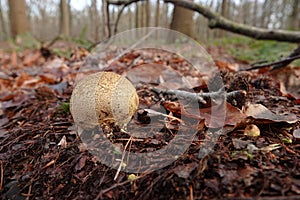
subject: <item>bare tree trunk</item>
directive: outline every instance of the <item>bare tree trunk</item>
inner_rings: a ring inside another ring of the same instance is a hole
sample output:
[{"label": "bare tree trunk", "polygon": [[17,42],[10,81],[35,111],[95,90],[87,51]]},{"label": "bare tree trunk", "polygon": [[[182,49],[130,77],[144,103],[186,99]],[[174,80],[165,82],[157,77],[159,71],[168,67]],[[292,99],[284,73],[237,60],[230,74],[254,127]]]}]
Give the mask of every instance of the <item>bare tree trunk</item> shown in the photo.
[{"label": "bare tree trunk", "polygon": [[91,27],[94,27],[94,32],[93,30],[94,34],[93,35],[94,41],[99,41],[99,16],[97,6],[97,0],[92,0],[91,10],[92,22],[93,26]]},{"label": "bare tree trunk", "polygon": [[139,11],[140,19],[140,27],[145,27],[145,13],[143,7],[144,9],[144,2],[142,2],[139,4],[139,8],[140,12]]},{"label": "bare tree trunk", "polygon": [[172,30],[175,30],[185,34],[190,37],[194,38],[194,22],[193,20],[194,12],[188,9],[178,6],[175,5],[174,7],[172,20],[170,26]]},{"label": "bare tree trunk", "polygon": [[106,0],[102,0],[102,12],[103,14],[102,18],[103,30],[102,28],[103,37],[105,38],[109,36],[109,32],[108,15],[109,13],[107,11],[107,2]]},{"label": "bare tree trunk", "polygon": [[151,15],[150,14],[150,4],[149,0],[146,0],[145,5],[145,26],[148,27],[150,26]]},{"label": "bare tree trunk", "polygon": [[[222,0],[221,9],[221,14],[222,16],[227,18],[228,16],[228,11],[227,13],[228,7],[227,3],[228,4],[227,0]],[[225,31],[221,30],[220,30],[219,34],[221,34],[218,36],[223,37],[226,35]]]},{"label": "bare tree trunk", "polygon": [[162,16],[163,14],[162,18],[164,19],[164,26],[165,28],[169,28],[168,12],[168,3],[164,3],[163,5],[163,9]]},{"label": "bare tree trunk", "polygon": [[141,27],[139,25],[139,19],[140,21],[139,14],[140,10],[139,7],[139,3],[137,2],[135,2],[135,27],[137,28]]},{"label": "bare tree trunk", "polygon": [[156,5],[155,20],[155,27],[159,27],[160,25],[160,0],[158,0],[156,1]]},{"label": "bare tree trunk", "polygon": [[292,5],[292,11],[290,15],[290,29],[295,30],[297,30],[299,27],[299,0],[293,0]]},{"label": "bare tree trunk", "polygon": [[129,24],[129,28],[132,29],[133,27],[133,15],[132,11],[130,7],[128,7],[128,12]]},{"label": "bare tree trunk", "polygon": [[66,0],[60,0],[60,34],[67,37],[70,36],[70,17],[68,5]]},{"label": "bare tree trunk", "polygon": [[27,17],[27,10],[25,0],[10,0],[8,1],[9,7],[9,12],[11,29],[11,33],[14,38],[18,35],[28,32],[29,32],[29,21]]},{"label": "bare tree trunk", "polygon": [[3,35],[1,35],[2,39],[6,39],[7,37],[7,32],[4,19],[3,14],[1,3],[1,0],[0,3],[0,19],[1,27]]}]

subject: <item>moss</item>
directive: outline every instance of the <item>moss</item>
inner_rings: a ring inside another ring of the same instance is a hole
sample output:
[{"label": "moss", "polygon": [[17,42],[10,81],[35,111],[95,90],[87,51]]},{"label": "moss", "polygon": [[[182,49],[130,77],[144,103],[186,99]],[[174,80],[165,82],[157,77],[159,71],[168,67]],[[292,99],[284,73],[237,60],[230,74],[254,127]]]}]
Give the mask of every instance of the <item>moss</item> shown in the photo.
[{"label": "moss", "polygon": [[[261,61],[266,61],[271,62],[275,61],[280,60],[281,57],[286,57],[298,46],[295,44],[285,42],[281,42],[265,40],[255,40],[247,37],[239,36],[232,36],[230,37],[226,37],[219,39],[215,39],[209,42],[213,45],[222,48],[226,48],[227,52],[235,58],[239,60],[246,61],[250,63]],[[296,66],[300,66],[300,61],[295,61],[291,64]]]},{"label": "moss", "polygon": [[57,108],[57,112],[60,114],[66,114],[70,112],[70,103],[68,102],[64,102],[60,104]]}]

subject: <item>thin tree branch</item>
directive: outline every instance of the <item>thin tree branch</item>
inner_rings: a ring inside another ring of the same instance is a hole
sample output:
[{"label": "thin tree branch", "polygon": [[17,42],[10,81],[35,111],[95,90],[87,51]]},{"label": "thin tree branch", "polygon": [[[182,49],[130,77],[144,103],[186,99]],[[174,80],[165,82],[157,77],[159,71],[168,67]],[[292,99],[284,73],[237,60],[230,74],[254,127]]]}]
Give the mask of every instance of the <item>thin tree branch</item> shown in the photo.
[{"label": "thin tree branch", "polygon": [[250,37],[260,40],[272,40],[290,42],[294,43],[296,42],[300,42],[300,32],[296,31],[277,30],[273,30],[255,27],[243,24],[237,23],[233,21],[229,20],[214,12],[210,9],[206,7],[188,0],[164,0],[164,2],[169,3],[189,9],[197,12],[201,14],[209,20],[209,27],[213,29],[213,28],[217,28],[225,30]]},{"label": "thin tree branch", "polygon": [[115,23],[114,30],[114,34],[116,34],[117,33],[117,29],[120,18],[123,12],[126,7],[126,4],[125,6],[124,4],[118,13]]},{"label": "thin tree branch", "polygon": [[117,27],[119,23],[121,16],[125,8],[131,4],[139,1],[146,1],[144,0],[126,0],[128,1],[120,0],[107,0],[108,4],[115,5],[119,5],[117,6],[123,5],[119,12],[118,13],[117,20],[116,18],[114,29],[114,34],[118,33],[117,32]]},{"label": "thin tree branch", "polygon": [[[268,67],[273,66],[271,70],[273,70],[281,68],[286,66],[293,61],[297,59],[300,59],[300,55],[296,55],[298,56],[290,57],[289,57],[285,59],[269,63],[260,65],[256,65],[250,68],[243,70],[239,70],[242,71],[248,71],[258,69],[264,68]],[[274,67],[276,66],[281,66],[279,67]]]},{"label": "thin tree branch", "polygon": [[[297,48],[293,50],[293,52],[288,56],[284,62],[273,65],[272,69],[271,70],[271,71],[277,69],[282,68],[286,66],[295,60],[300,58],[299,55],[300,57],[300,43],[299,43]],[[293,58],[295,59],[292,59]]]},{"label": "thin tree branch", "polygon": [[215,92],[199,93],[194,93],[180,90],[176,90],[168,89],[164,90],[157,88],[152,88],[152,92],[153,91],[156,93],[161,94],[161,93],[169,95],[175,95],[179,98],[184,98],[197,100],[199,103],[206,104],[208,99],[214,99],[218,98],[223,95],[227,98],[225,99],[228,100],[236,97],[242,94],[244,96],[246,95],[246,91],[242,90],[238,90],[227,93],[224,90],[224,88],[222,88]]},{"label": "thin tree branch", "polygon": [[117,6],[123,5],[127,6],[133,3],[140,1],[146,1],[144,0],[108,0],[107,2],[110,4],[115,5],[119,5]]}]

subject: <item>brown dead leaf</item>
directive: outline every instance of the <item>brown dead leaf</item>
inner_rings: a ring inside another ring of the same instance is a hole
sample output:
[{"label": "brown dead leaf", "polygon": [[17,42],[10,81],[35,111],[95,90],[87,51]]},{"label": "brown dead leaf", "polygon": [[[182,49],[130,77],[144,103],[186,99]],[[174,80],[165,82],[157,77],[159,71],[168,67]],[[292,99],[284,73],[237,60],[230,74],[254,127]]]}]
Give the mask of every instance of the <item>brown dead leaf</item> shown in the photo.
[{"label": "brown dead leaf", "polygon": [[23,61],[23,65],[26,66],[30,66],[34,65],[35,62],[39,59],[41,55],[40,51],[35,51],[28,53],[24,55]]},{"label": "brown dead leaf", "polygon": [[197,165],[198,167],[197,163],[193,162],[194,163],[191,163],[183,165],[178,165],[174,170],[174,172],[178,177],[186,179],[190,177],[191,172],[196,169]]},{"label": "brown dead leaf", "polygon": [[[141,64],[143,65],[139,65],[133,68],[128,70],[126,73],[127,78],[134,84],[143,83],[159,83],[160,79],[161,76],[163,71],[167,70],[167,67],[163,66],[164,65],[152,64]],[[172,73],[174,74],[173,78],[175,78],[175,71]],[[165,78],[164,81],[166,81]]]},{"label": "brown dead leaf", "polygon": [[294,129],[293,136],[298,140],[300,140],[300,128],[295,130]]},{"label": "brown dead leaf", "polygon": [[186,117],[194,119],[198,119],[200,120],[205,119],[205,123],[206,127],[215,128],[223,127],[225,125],[234,125],[236,124],[246,117],[239,109],[226,102],[226,108],[223,106],[216,105],[212,108],[213,107],[203,108],[196,108],[184,107],[182,110],[182,106],[178,102],[174,102],[166,101],[163,105],[165,108],[174,114],[174,116],[178,116],[183,115]]},{"label": "brown dead leaf", "polygon": [[45,86],[40,86],[42,87],[39,87],[35,90],[36,94],[35,94],[38,99],[43,100],[56,100],[57,98],[55,92],[51,89],[50,88]]},{"label": "brown dead leaf", "polygon": [[[15,94],[11,92],[7,91],[0,93],[0,101],[8,101],[13,99]],[[1,109],[1,105],[0,107]]]},{"label": "brown dead leaf", "polygon": [[245,141],[240,139],[234,138],[232,138],[232,141],[234,148],[238,150],[243,149],[247,147],[247,145],[251,143],[250,141]]},{"label": "brown dead leaf", "polygon": [[[201,117],[205,118],[205,122],[207,127],[215,128],[222,127],[225,125],[235,125],[239,122],[246,117],[239,109],[226,102],[226,108],[223,106],[215,106],[215,108],[202,108],[200,109],[200,113]],[[213,113],[211,112],[214,111]]]},{"label": "brown dead leaf", "polygon": [[270,74],[279,81],[281,85],[280,88],[284,96],[290,96],[288,95],[295,97],[295,99],[300,99],[300,67],[295,67],[290,66],[277,70],[276,70]]},{"label": "brown dead leaf", "polygon": [[43,68],[44,73],[47,73],[55,75],[58,77],[61,77],[69,73],[70,72],[70,68],[65,64],[64,65],[64,60],[60,58],[56,58],[52,60],[50,60],[46,63],[45,64]]},{"label": "brown dead leaf", "polygon": [[23,71],[16,79],[15,81],[14,88],[18,88],[22,86],[24,83],[24,82],[29,80],[33,78],[34,77],[29,76],[28,74]]},{"label": "brown dead leaf", "polygon": [[17,67],[18,63],[18,57],[16,51],[13,51],[11,54],[10,63],[12,67]]},{"label": "brown dead leaf", "polygon": [[87,156],[85,155],[83,155],[79,160],[75,167],[75,168],[76,171],[80,171],[85,165],[86,164]]},{"label": "brown dead leaf", "polygon": [[240,66],[236,63],[231,63],[218,60],[215,61],[215,62],[217,66],[220,70],[224,70],[234,72],[238,71],[239,67]]},{"label": "brown dead leaf", "polygon": [[41,74],[40,77],[42,81],[48,84],[55,84],[57,81],[57,76],[56,76],[52,74],[48,74],[50,73],[46,74]]},{"label": "brown dead leaf", "polygon": [[297,118],[296,116],[291,114],[287,116],[279,115],[277,115],[272,112],[267,108],[261,104],[249,104],[246,108],[245,113],[248,117],[252,117],[255,119],[261,119],[268,123],[268,121],[275,122],[286,122],[291,124],[297,122]]}]

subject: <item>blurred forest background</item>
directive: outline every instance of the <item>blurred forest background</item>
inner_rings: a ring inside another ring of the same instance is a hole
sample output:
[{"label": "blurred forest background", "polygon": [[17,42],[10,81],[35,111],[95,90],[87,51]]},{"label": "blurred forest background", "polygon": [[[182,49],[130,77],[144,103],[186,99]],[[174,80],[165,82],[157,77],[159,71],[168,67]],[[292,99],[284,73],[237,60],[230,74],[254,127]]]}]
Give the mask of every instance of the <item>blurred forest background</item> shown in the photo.
[{"label": "blurred forest background", "polygon": [[[6,40],[24,32],[30,32],[37,40],[44,41],[51,40],[57,36],[60,35],[88,40],[93,42],[101,40],[115,33],[134,28],[151,26],[177,29],[199,40],[206,40],[227,35],[224,31],[216,30],[211,30],[208,28],[207,19],[195,12],[186,10],[182,8],[174,8],[173,4],[158,0],[137,1],[127,6],[111,4],[107,5],[110,1],[104,0],[44,0],[40,1],[32,0],[0,0],[0,40]],[[300,2],[297,0],[194,0],[195,3],[199,3],[210,8],[214,11],[231,20],[241,23],[265,28],[278,29],[299,30],[300,26]],[[116,29],[116,20],[120,20]]]}]

